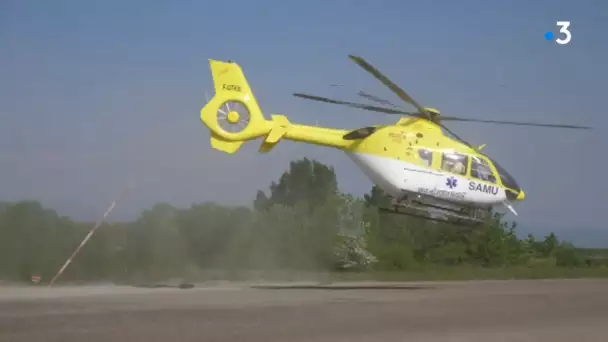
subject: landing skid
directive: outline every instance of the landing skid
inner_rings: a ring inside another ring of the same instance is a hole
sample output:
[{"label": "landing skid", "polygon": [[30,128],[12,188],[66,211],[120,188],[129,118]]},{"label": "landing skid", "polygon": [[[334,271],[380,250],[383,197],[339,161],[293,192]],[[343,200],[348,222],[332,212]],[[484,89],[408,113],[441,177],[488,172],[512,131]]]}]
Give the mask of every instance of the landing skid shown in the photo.
[{"label": "landing skid", "polygon": [[427,197],[414,194],[403,198],[399,200],[393,200],[391,207],[387,208],[380,207],[379,210],[385,212],[421,218],[427,220],[465,226],[477,226],[484,223],[490,211],[489,208],[481,208],[458,205],[452,202],[442,201]]},{"label": "landing skid", "polygon": [[414,210],[409,211],[405,210],[393,209],[379,207],[378,209],[383,212],[408,216],[420,218],[431,221],[447,223],[454,225],[461,226],[475,226],[480,225],[484,222],[479,220],[469,218],[469,217],[450,214],[443,214],[444,218],[434,217],[430,216],[427,212],[419,211],[417,214]]}]

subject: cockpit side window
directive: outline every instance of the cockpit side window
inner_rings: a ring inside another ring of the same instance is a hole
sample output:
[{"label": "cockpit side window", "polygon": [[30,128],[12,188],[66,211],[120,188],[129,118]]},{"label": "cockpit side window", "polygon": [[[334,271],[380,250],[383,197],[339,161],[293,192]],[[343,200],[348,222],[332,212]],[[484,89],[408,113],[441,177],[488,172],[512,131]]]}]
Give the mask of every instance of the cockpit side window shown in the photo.
[{"label": "cockpit side window", "polygon": [[444,152],[443,155],[441,169],[444,171],[453,173],[461,175],[465,175],[467,171],[468,156],[462,154],[450,152]]},{"label": "cockpit side window", "polygon": [[520,190],[519,186],[513,177],[503,168],[494,160],[490,159],[497,171],[501,180],[503,185],[514,190]]},{"label": "cockpit side window", "polygon": [[495,184],[496,182],[496,178],[491,169],[487,161],[483,158],[472,156],[471,165],[471,176],[478,179]]},{"label": "cockpit side window", "polygon": [[418,155],[421,160],[426,167],[431,167],[432,163],[433,154],[431,150],[425,149],[419,149],[418,151]]}]

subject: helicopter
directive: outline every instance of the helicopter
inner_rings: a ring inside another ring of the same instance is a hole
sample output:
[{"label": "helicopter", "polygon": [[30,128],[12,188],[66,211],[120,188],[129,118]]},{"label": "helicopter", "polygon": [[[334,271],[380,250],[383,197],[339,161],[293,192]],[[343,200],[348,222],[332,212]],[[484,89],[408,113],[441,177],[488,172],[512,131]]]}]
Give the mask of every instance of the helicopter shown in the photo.
[{"label": "helicopter", "polygon": [[407,111],[389,101],[361,91],[359,95],[385,106],[343,101],[301,93],[293,93],[295,97],[399,116],[398,121],[390,125],[376,125],[350,130],[303,125],[291,123],[285,115],[271,114],[270,120],[266,119],[239,64],[232,61],[209,60],[214,86],[215,94],[201,110],[201,120],[211,133],[210,141],[213,148],[226,153],[236,153],[246,141],[263,138],[258,152],[268,153],[283,139],[343,150],[371,181],[389,197],[390,205],[378,208],[386,212],[409,215],[429,220],[468,225],[476,225],[485,222],[495,206],[504,206],[516,216],[513,202],[522,202],[527,195],[514,178],[496,161],[480,152],[486,145],[473,146],[445,126],[444,122],[453,121],[580,129],[591,129],[584,126],[473,119],[441,115],[438,109],[422,106],[377,69],[361,57],[348,55],[352,61],[374,77],[406,103],[414,107],[416,111]]}]

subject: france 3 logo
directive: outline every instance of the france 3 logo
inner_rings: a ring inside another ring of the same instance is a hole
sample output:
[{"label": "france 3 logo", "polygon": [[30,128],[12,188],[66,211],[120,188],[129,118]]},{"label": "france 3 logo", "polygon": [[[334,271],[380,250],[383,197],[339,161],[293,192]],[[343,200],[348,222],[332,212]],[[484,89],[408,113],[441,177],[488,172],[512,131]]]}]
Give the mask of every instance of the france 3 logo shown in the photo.
[{"label": "france 3 logo", "polygon": [[553,41],[561,45],[569,44],[572,38],[572,34],[570,30],[570,25],[571,25],[570,21],[557,21],[556,26],[560,29],[556,35],[553,31],[549,31],[545,33],[545,39],[548,41]]}]

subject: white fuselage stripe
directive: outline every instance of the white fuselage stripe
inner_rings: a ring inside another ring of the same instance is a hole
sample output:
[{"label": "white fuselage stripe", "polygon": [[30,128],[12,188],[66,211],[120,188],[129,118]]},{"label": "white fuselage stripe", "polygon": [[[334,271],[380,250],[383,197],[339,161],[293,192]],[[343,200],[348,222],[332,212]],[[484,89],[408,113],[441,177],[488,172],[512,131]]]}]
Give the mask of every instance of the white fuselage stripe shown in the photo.
[{"label": "white fuselage stripe", "polygon": [[440,172],[412,164],[402,160],[368,154],[347,152],[347,154],[368,177],[371,181],[393,197],[398,198],[404,195],[404,192],[413,192],[461,203],[476,203],[486,205],[498,204],[504,202],[506,198],[505,190],[499,186],[480,182],[473,178]]}]

